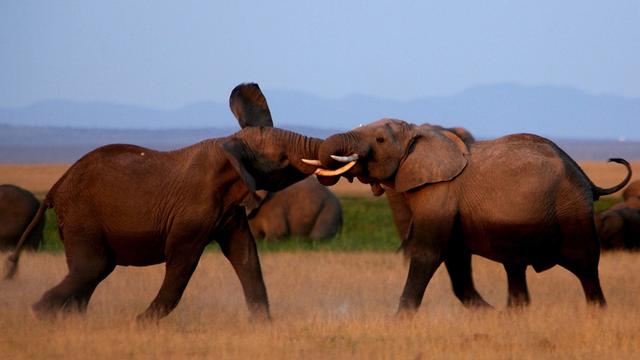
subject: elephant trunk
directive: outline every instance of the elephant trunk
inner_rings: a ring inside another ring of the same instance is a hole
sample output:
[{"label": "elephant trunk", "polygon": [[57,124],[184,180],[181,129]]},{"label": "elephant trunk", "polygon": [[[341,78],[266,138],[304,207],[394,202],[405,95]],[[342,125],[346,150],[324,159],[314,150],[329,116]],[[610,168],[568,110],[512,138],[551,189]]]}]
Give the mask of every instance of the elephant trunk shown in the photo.
[{"label": "elephant trunk", "polygon": [[296,165],[301,171],[306,172],[315,168],[303,160],[306,159],[318,159],[318,155],[320,147],[323,142],[323,140],[316,138],[295,134],[290,134],[294,137],[286,142],[286,143],[290,144],[291,148],[288,152],[293,164],[301,164],[300,166]]},{"label": "elephant trunk", "polygon": [[324,141],[320,147],[318,155],[318,159],[322,162],[323,166],[328,169],[333,169],[344,166],[344,162],[338,161],[335,156],[341,157],[339,156],[349,157],[353,155],[357,155],[361,158],[365,156],[368,151],[365,147],[362,146],[363,142],[358,134],[353,131],[339,134],[331,136]]},{"label": "elephant trunk", "polygon": [[355,167],[357,159],[365,156],[368,150],[361,147],[363,143],[357,133],[351,131],[344,133],[338,134],[331,136],[324,141],[320,147],[317,159],[321,162],[323,169],[316,173],[320,182],[325,185],[333,185],[339,180],[340,175],[349,171],[345,176],[351,181],[353,177],[354,170],[350,170]]}]

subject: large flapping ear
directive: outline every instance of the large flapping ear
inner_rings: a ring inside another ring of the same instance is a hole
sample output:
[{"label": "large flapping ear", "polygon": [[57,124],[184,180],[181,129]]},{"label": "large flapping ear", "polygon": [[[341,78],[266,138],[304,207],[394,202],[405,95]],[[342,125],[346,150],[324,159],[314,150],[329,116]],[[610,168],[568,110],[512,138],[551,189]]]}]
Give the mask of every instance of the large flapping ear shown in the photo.
[{"label": "large flapping ear", "polygon": [[256,193],[256,183],[254,178],[247,170],[243,162],[244,156],[246,152],[244,146],[240,140],[236,139],[231,139],[219,145],[224,151],[225,155],[231,164],[238,173],[242,179],[246,184],[251,193]]},{"label": "large flapping ear", "polygon": [[[456,141],[450,138],[440,131],[434,130],[416,131],[408,146],[407,152],[397,171],[395,178],[395,190],[398,192],[404,192],[425,184],[447,181],[451,180],[460,174],[467,165],[467,160],[463,150],[467,148],[460,139]],[[457,138],[453,133],[453,137]]]},{"label": "large flapping ear", "polygon": [[257,83],[245,83],[237,86],[232,90],[229,101],[230,108],[242,128],[262,126],[265,127],[273,127],[273,124],[269,108],[266,100]]}]

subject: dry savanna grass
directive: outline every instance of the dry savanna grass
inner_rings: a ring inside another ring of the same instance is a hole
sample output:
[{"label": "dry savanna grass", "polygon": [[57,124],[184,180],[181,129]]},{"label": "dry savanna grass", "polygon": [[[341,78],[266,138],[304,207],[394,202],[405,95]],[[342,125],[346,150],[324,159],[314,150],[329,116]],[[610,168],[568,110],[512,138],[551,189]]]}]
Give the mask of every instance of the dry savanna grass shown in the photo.
[{"label": "dry savanna grass", "polygon": [[98,287],[85,317],[71,316],[54,322],[35,320],[29,309],[44,291],[59,281],[66,272],[64,256],[58,253],[25,254],[18,277],[10,282],[0,282],[0,353],[4,359],[37,358],[93,359],[150,358],[359,358],[426,359],[432,358],[481,359],[574,358],[631,359],[640,357],[640,253],[608,253],[603,256],[600,268],[603,287],[609,302],[608,309],[597,309],[586,306],[578,280],[562,268],[557,267],[540,274],[528,272],[532,303],[528,309],[506,310],[506,278],[501,266],[488,260],[474,258],[474,276],[479,292],[497,308],[491,311],[464,309],[452,294],[445,269],[440,268],[428,288],[424,304],[414,318],[399,319],[392,316],[408,269],[400,254],[387,253],[294,252],[262,254],[263,268],[270,296],[273,319],[272,323],[253,323],[249,321],[239,282],[221,253],[208,253],[202,258],[181,302],[172,314],[157,324],[142,326],[132,321],[137,313],[143,311],[158,290],[163,274],[163,267],[130,268],[120,267]]},{"label": "dry savanna grass", "polygon": [[[69,316],[53,322],[36,320],[29,308],[46,290],[59,282],[67,272],[63,253],[24,254],[18,276],[12,282],[0,281],[0,359],[40,358],[91,359],[134,358],[390,358],[413,359],[446,358],[492,359],[499,358],[640,358],[640,253],[607,253],[602,256],[600,268],[602,285],[610,305],[605,310],[587,307],[578,280],[559,266],[538,275],[529,269],[529,285],[533,303],[528,309],[506,310],[506,277],[501,265],[479,258],[474,258],[474,278],[479,291],[496,309],[492,311],[469,310],[462,307],[452,293],[445,269],[441,267],[430,284],[421,310],[411,320],[393,317],[408,269],[401,255],[393,253],[296,251],[263,253],[261,257],[273,315],[272,323],[253,323],[249,320],[239,282],[229,264],[219,252],[208,252],[203,256],[181,302],[171,315],[157,324],[141,326],[133,320],[151,301],[160,287],[164,271],[162,265],[142,268],[120,267],[98,287],[85,317]],[[70,165],[66,164],[10,165],[0,165],[0,183],[13,183],[43,195]],[[604,162],[580,162],[596,185],[607,187],[618,183],[625,174],[621,166]],[[331,189],[343,196],[372,196],[368,186],[342,181]],[[640,161],[634,161],[635,178],[640,178]]]},{"label": "dry savanna grass", "polygon": [[[70,164],[0,164],[0,184],[14,184],[30,190],[38,194],[44,194],[62,175],[69,168]],[[600,187],[609,187],[618,184],[624,177],[626,173],[624,167],[618,164],[610,164],[604,161],[583,161],[579,163],[593,182]],[[342,178],[339,183],[331,187],[332,191],[341,196],[372,196],[369,186],[359,183],[356,179],[352,184]],[[634,174],[632,179],[640,179],[640,161],[630,161],[632,165]]]}]

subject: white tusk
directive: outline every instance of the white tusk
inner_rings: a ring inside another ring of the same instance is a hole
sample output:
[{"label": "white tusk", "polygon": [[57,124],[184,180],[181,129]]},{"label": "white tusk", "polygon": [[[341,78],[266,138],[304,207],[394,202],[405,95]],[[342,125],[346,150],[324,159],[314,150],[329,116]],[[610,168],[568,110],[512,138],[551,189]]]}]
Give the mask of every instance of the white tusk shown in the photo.
[{"label": "white tusk", "polygon": [[332,159],[333,159],[340,162],[347,163],[353,161],[358,160],[359,157],[358,154],[353,154],[349,156],[344,156],[330,155]]},{"label": "white tusk", "polygon": [[316,166],[322,166],[322,164],[320,160],[314,160],[306,159],[302,158],[301,161],[306,164]]},{"label": "white tusk", "polygon": [[324,169],[320,168],[316,169],[314,173],[315,175],[324,176],[335,176],[340,175],[345,172],[352,168],[356,163],[356,161],[354,160],[338,169],[332,170]]}]

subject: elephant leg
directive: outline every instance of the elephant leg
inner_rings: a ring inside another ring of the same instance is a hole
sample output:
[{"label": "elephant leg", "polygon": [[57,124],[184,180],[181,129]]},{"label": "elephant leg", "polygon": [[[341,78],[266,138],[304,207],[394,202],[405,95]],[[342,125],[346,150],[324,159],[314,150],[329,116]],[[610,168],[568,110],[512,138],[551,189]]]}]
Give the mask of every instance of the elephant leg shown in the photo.
[{"label": "elephant leg", "polygon": [[408,226],[402,246],[405,253],[410,259],[410,268],[403,292],[401,296],[398,310],[398,314],[415,312],[420,305],[427,286],[434,273],[447,256],[447,251],[450,243],[455,243],[454,226],[457,210],[451,198],[451,191],[439,191],[446,188],[446,184],[428,186],[428,191],[424,191],[413,194],[409,199],[409,204],[413,217]]},{"label": "elephant leg", "polygon": [[178,244],[168,252],[165,270],[165,276],[160,289],[156,297],[145,311],[137,316],[137,321],[144,321],[162,318],[166,316],[177,306],[204,250],[206,243],[202,238],[186,244],[180,240],[168,239],[167,242],[172,242]]},{"label": "elephant leg", "polygon": [[507,274],[508,284],[508,307],[518,307],[530,305],[530,298],[526,280],[526,270],[527,266],[526,264],[512,263],[504,263],[503,265]]},{"label": "elephant leg", "polygon": [[600,284],[597,263],[587,265],[576,262],[564,261],[559,264],[564,267],[578,277],[581,283],[587,302],[591,304],[602,306],[606,306],[606,301]]},{"label": "elephant leg", "polygon": [[258,319],[270,319],[268,299],[266,288],[263,278],[259,259],[255,241],[251,233],[244,214],[238,213],[221,236],[217,240],[223,252],[233,267],[241,283],[243,290],[247,306],[253,318]]},{"label": "elephant leg", "polygon": [[43,294],[40,300],[32,307],[36,315],[43,317],[54,314],[60,310],[86,312],[90,298],[98,284],[110,274],[115,267],[115,263],[102,244],[98,242],[82,241],[73,241],[73,237],[67,235],[66,248],[67,260],[70,271],[60,283]]},{"label": "elephant leg", "polygon": [[471,256],[470,252],[463,250],[457,250],[449,253],[445,260],[445,265],[449,274],[453,290],[455,295],[462,303],[466,307],[492,307],[480,295],[475,288],[472,277]]},{"label": "elephant leg", "polygon": [[600,255],[600,248],[598,238],[591,214],[580,217],[574,217],[574,222],[567,222],[563,231],[572,236],[564,241],[565,246],[562,250],[558,263],[578,277],[581,283],[587,302],[593,304],[602,306],[606,306],[606,301],[600,285],[598,270],[599,259]]},{"label": "elephant leg", "polygon": [[398,314],[402,314],[415,312],[421,304],[427,285],[440,264],[442,263],[442,259],[438,256],[426,257],[412,257],[410,261],[410,266],[408,275],[403,292],[401,296],[398,310]]}]

